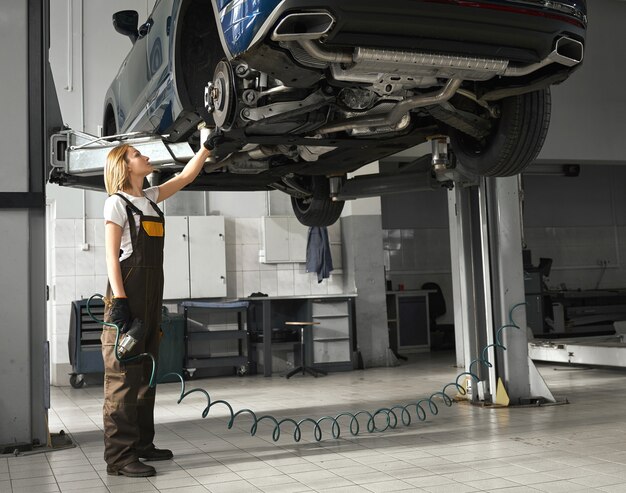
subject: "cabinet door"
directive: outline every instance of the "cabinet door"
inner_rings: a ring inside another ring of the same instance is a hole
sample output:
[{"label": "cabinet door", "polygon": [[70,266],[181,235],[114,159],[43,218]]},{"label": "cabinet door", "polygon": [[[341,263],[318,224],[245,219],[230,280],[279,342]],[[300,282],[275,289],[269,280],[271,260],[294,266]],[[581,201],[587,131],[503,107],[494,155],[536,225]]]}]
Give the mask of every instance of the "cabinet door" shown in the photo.
[{"label": "cabinet door", "polygon": [[265,262],[268,263],[290,262],[289,237],[289,219],[286,217],[263,217],[263,236],[265,255]]},{"label": "cabinet door", "polygon": [[294,217],[288,217],[289,241],[289,257],[291,262],[297,262],[302,263],[306,262],[306,253],[308,233],[309,228],[303,225]]},{"label": "cabinet door", "polygon": [[222,297],[226,296],[226,272],[225,251],[224,220],[223,216],[189,216],[189,265],[191,298],[201,298]]},{"label": "cabinet door", "polygon": [[341,363],[350,362],[351,358],[350,327],[350,323],[349,306],[348,301],[331,301],[321,302],[313,301],[311,304],[312,320],[320,324],[312,327],[313,353],[313,359],[314,363]]},{"label": "cabinet door", "polygon": [[430,344],[429,324],[428,315],[427,295],[397,295],[398,338],[398,351],[405,349],[428,348]]},{"label": "cabinet door", "polygon": [[166,220],[165,231],[164,258],[164,299],[183,299],[190,297],[189,260],[189,243],[188,224],[187,217],[174,217],[168,216]]}]

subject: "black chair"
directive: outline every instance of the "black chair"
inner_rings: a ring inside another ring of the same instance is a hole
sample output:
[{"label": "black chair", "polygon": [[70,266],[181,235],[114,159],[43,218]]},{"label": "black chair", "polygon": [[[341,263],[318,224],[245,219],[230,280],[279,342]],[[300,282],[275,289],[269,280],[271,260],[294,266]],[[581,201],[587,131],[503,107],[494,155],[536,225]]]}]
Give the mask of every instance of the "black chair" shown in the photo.
[{"label": "black chair", "polygon": [[455,347],[454,332],[454,324],[439,324],[436,320],[447,312],[446,303],[440,286],[434,282],[426,282],[421,287],[422,290],[429,290],[433,292],[428,293],[428,300],[431,340],[431,349],[452,349]]}]

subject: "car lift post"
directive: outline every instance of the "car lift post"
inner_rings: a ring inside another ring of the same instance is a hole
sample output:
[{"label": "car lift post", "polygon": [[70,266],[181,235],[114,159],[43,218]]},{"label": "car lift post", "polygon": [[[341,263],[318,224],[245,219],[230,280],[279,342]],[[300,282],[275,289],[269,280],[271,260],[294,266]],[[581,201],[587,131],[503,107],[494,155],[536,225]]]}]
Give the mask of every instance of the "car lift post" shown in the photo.
[{"label": "car lift post", "polygon": [[44,445],[48,442],[47,413],[49,406],[49,348],[46,335],[45,196],[45,171],[47,140],[51,127],[62,124],[48,60],[48,34],[49,0],[20,0],[0,3],[0,17],[11,22],[3,22],[1,56],[5,62],[0,77],[3,131],[0,136],[3,152],[0,162],[3,178],[0,189],[0,249],[3,257],[0,263],[0,304],[2,343],[0,350],[0,388],[3,394],[0,400],[0,453],[12,453],[29,450],[36,445]]},{"label": "car lift post", "polygon": [[487,358],[493,365],[488,368],[481,364],[475,365],[472,369],[481,379],[478,389],[472,389],[471,401],[496,402],[497,382],[501,379],[512,404],[524,404],[540,398],[548,402],[556,402],[528,355],[525,307],[519,307],[513,313],[513,318],[519,329],[510,327],[502,331],[502,341],[506,349],[494,348],[495,336],[500,327],[511,323],[509,316],[511,308],[525,300],[522,258],[522,228],[519,186],[519,176],[496,178],[487,177],[468,182],[468,178],[457,175],[454,188],[448,192],[449,217],[457,365],[468,371],[471,361],[481,357],[482,348],[489,346]]}]

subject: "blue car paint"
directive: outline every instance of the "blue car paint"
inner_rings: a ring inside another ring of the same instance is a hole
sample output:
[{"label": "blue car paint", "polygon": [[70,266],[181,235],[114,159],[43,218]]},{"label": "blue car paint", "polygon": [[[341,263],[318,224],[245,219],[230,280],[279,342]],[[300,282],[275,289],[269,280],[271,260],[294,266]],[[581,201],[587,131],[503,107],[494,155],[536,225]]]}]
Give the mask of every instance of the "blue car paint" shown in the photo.
[{"label": "blue car paint", "polygon": [[224,40],[231,55],[235,56],[244,52],[249,49],[252,41],[263,24],[268,18],[281,0],[218,0],[219,17]]},{"label": "blue car paint", "polygon": [[[244,52],[250,48],[252,41],[265,21],[269,18],[276,7],[280,4],[282,0],[215,0],[219,13],[219,19],[224,41],[228,50],[233,57]],[[585,0],[559,0],[559,3],[573,7],[580,11],[585,15],[587,11]],[[518,4],[544,9],[543,2],[535,2],[535,0],[520,0]],[[509,0],[489,0],[483,3],[489,3],[509,5],[517,2]],[[419,1],[430,1],[428,0],[415,0]]]}]

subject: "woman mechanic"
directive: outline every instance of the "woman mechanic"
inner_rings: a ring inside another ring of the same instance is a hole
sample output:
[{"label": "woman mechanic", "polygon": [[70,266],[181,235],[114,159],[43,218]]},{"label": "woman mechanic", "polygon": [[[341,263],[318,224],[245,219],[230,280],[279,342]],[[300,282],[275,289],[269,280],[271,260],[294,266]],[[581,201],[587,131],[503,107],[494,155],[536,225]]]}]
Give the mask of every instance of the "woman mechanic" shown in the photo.
[{"label": "woman mechanic", "polygon": [[[116,323],[122,332],[136,319],[142,320],[145,335],[137,344],[133,354],[146,352],[158,357],[163,288],[164,215],[156,204],[170,197],[195,179],[221,137],[220,132],[212,132],[199,150],[179,174],[161,185],[143,189],[144,179],[154,170],[148,158],[128,144],[118,145],[108,153],[105,169],[105,185],[108,195],[104,205],[106,262],[108,278],[106,299],[105,321]],[[105,325],[102,335],[102,348],[105,371],[103,416],[105,449],[104,454],[108,474],[135,477],[153,476],[157,473],[153,467],[138,460],[168,460],[174,456],[170,450],[156,448],[153,442],[155,433],[154,418],[155,388],[149,386],[152,364],[149,358],[141,358],[128,363],[119,363],[114,352],[116,329]]]}]

